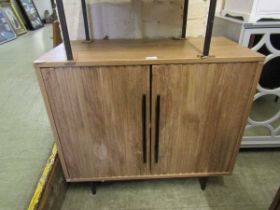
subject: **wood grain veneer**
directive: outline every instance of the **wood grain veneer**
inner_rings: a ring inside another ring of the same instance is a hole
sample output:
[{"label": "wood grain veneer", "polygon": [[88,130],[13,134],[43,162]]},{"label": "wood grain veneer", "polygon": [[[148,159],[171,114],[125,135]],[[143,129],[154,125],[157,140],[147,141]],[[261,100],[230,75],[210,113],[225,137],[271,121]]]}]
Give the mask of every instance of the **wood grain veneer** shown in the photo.
[{"label": "wood grain veneer", "polygon": [[55,69],[49,68],[45,68],[41,70],[47,93],[49,99],[50,107],[55,123],[64,160],[70,177],[81,177],[86,178],[108,176],[134,175],[147,174],[149,167],[149,162],[143,165],[142,140],[142,97],[145,93],[149,98],[148,80],[148,66],[123,66],[121,67],[99,67],[59,68]]},{"label": "wood grain veneer", "polygon": [[[67,61],[63,44],[40,57],[34,64],[40,67],[71,66],[87,66],[96,65],[100,66],[121,65],[144,65],[176,63],[180,64],[185,63],[207,63],[230,62],[238,62],[263,61],[264,57],[258,53],[252,51],[224,38],[220,37],[212,40],[210,55],[207,59],[201,57],[202,54],[203,38],[194,38],[179,40],[166,39],[162,40],[104,40],[91,42],[75,41],[72,42],[74,61]],[[157,59],[148,60],[147,57],[156,57]]]},{"label": "wood grain veneer", "polygon": [[[158,94],[161,98],[159,139],[160,143],[159,152],[159,162],[152,161],[152,174],[158,174],[181,173],[209,173],[227,172],[231,173],[231,159],[239,144],[240,139],[239,132],[244,129],[243,117],[248,117],[249,112],[243,113],[247,109],[249,96],[256,90],[252,86],[255,80],[255,76],[257,72],[258,63],[226,63],[222,64],[200,64],[178,65],[153,65],[152,107],[156,107],[155,102]],[[155,115],[153,111],[152,124],[152,148],[155,147]],[[154,157],[154,149],[152,149],[151,157]]]},{"label": "wood grain veneer", "polygon": [[66,180],[69,182],[78,182],[97,181],[112,181],[131,180],[145,180],[164,179],[184,178],[197,177],[203,177],[218,176],[222,176],[229,175],[232,173],[224,172],[220,172],[218,173],[192,173],[172,174],[163,174],[151,175],[153,174],[148,175],[130,176],[124,176],[106,177],[102,177],[82,178],[70,178]]},{"label": "wood grain veneer", "polygon": [[[223,38],[214,38],[210,56],[206,58],[201,58],[202,38],[183,40],[133,40],[127,41],[121,40],[113,41],[107,40],[90,43],[73,42],[74,56],[74,61],[66,61],[65,53],[62,45],[44,55],[35,62],[36,73],[46,106],[57,145],[59,155],[65,178],[70,182],[93,181],[174,178],[214,176],[227,175],[232,173],[258,81],[261,73],[264,57]],[[160,96],[159,139],[159,156],[157,164],[155,160],[156,102],[157,96]],[[143,118],[143,96],[146,96],[146,114]],[[143,157],[144,152],[143,139],[146,144],[146,163]],[[148,61],[147,56],[158,56]],[[145,126],[146,134],[144,139],[143,126]]]}]

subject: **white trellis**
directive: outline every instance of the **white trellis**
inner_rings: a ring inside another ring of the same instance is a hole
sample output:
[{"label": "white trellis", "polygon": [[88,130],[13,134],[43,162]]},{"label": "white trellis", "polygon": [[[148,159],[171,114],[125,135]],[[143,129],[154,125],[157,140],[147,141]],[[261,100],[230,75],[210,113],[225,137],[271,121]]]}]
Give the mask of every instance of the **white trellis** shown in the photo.
[{"label": "white trellis", "polygon": [[[265,58],[265,63],[266,63],[277,57],[280,57],[280,50],[275,48],[271,42],[271,35],[280,34],[280,22],[277,24],[268,25],[262,24],[257,24],[251,25],[254,27],[245,27],[241,32],[239,43],[248,48],[251,36],[256,35],[262,35],[262,37],[255,46],[253,46],[252,50],[258,51],[265,45],[270,54]],[[263,146],[261,147],[267,146],[271,147],[272,146],[280,146],[280,126],[276,127],[273,126],[273,123],[280,119],[280,109],[275,115],[268,119],[262,121],[258,121],[254,120],[249,116],[248,123],[246,129],[251,129],[255,127],[263,127],[269,130],[270,135],[266,136],[244,136],[242,144],[243,147],[252,147]],[[280,97],[280,87],[273,89],[267,89],[263,87],[259,83],[257,90],[258,90],[254,97],[254,102],[261,97],[268,95],[274,95]],[[279,69],[280,72],[280,66]]]}]

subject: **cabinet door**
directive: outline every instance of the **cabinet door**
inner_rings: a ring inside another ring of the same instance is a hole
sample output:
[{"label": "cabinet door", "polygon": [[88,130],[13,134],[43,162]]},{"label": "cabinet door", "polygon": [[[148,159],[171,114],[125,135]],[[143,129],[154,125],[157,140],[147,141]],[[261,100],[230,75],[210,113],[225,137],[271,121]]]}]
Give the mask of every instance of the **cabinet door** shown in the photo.
[{"label": "cabinet door", "polygon": [[240,64],[204,64],[182,65],[159,65],[153,66],[152,73],[152,134],[152,174],[176,174],[181,173],[206,175],[209,174],[224,174],[231,172],[236,153],[239,147],[241,134],[244,128],[246,119],[248,115],[248,107],[252,98],[252,91],[255,91],[257,64],[251,63],[246,63]]},{"label": "cabinet door", "polygon": [[41,69],[50,107],[59,138],[58,146],[61,145],[61,152],[60,156],[65,159],[67,171],[71,180],[76,181],[80,181],[92,179],[110,179],[110,177],[135,176],[147,173],[149,156],[147,152],[144,160],[145,150],[149,152],[149,148],[145,141],[149,142],[147,130],[142,128],[148,124],[142,120],[148,119],[149,77],[149,68],[145,66],[126,67],[122,66],[119,67],[81,67],[47,68]]}]

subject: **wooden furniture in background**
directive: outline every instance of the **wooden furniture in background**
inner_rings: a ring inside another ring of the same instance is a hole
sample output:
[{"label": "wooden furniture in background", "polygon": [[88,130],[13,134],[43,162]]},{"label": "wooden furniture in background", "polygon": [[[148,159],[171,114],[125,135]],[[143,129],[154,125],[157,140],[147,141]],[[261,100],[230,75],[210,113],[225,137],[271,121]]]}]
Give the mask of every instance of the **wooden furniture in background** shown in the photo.
[{"label": "wooden furniture in background", "polygon": [[[240,143],[261,71],[264,57],[223,38],[214,38],[209,58],[201,57],[200,49],[203,44],[203,40],[199,38],[184,40],[138,40],[114,41],[106,40],[87,43],[80,41],[72,42],[74,60],[68,62],[63,44],[44,55],[35,62],[36,72],[48,112],[65,177],[68,182],[166,178],[183,177],[205,177],[231,174],[239,149]],[[201,188],[205,187],[204,181]]]},{"label": "wooden furniture in background", "polygon": [[62,43],[63,41],[61,35],[60,27],[59,26],[59,22],[56,20],[52,23],[53,27],[53,46],[55,47]]}]

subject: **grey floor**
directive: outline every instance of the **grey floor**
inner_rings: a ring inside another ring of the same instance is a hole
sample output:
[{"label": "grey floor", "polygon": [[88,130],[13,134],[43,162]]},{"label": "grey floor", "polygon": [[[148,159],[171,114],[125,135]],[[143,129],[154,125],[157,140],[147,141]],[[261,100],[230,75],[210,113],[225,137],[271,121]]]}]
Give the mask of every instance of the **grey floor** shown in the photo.
[{"label": "grey floor", "polygon": [[157,210],[251,210],[267,210],[280,184],[280,151],[274,152],[240,152],[238,159],[233,175],[222,178],[210,178],[206,191],[201,191],[197,179],[188,179],[155,181],[120,182],[106,183],[101,183],[97,188],[97,195],[92,195],[88,184],[71,184],[67,193],[66,198],[63,204],[62,210]]},{"label": "grey floor", "polygon": [[52,47],[52,30],[50,26],[47,26],[42,29],[32,32],[19,37],[11,42],[0,45],[0,143],[0,210],[18,210],[27,209],[27,207],[43,168],[50,153],[53,141],[52,135],[40,91],[36,79],[32,63],[40,55]]}]

